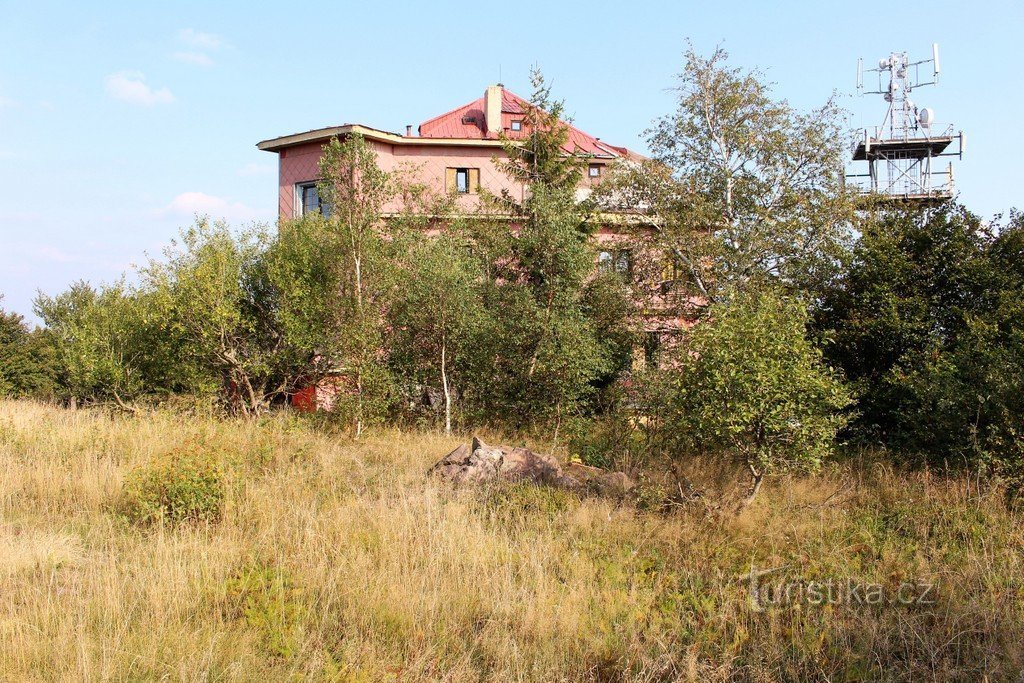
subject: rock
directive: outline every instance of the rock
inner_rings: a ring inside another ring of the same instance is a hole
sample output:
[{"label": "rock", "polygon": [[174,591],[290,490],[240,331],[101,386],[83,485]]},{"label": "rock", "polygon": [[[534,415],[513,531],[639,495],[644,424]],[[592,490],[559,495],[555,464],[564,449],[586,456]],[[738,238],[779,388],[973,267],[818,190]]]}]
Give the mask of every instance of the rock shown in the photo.
[{"label": "rock", "polygon": [[611,471],[578,463],[570,463],[563,468],[563,476],[574,483],[575,487],[586,489],[602,495],[621,497],[630,491],[635,485],[629,477],[623,472]]},{"label": "rock", "polygon": [[623,472],[610,472],[599,468],[573,463],[563,468],[553,456],[534,452],[523,447],[491,446],[474,436],[471,446],[460,445],[431,467],[428,473],[454,483],[483,482],[503,480],[512,481],[527,481],[538,484],[546,484],[568,489],[598,493],[603,495],[622,496],[634,486],[632,482]]}]

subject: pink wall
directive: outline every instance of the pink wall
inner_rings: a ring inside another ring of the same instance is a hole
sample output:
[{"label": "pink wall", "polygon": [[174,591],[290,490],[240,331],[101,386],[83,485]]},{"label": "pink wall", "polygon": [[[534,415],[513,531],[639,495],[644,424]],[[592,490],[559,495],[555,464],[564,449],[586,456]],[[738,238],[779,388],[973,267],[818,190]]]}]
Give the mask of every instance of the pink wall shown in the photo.
[{"label": "pink wall", "polygon": [[[493,157],[505,158],[500,149],[491,147],[419,145],[414,143],[408,145],[392,144],[370,139],[369,143],[378,153],[378,163],[382,170],[390,172],[401,169],[412,181],[422,183],[439,192],[444,192],[446,168],[480,168],[480,186],[496,195],[507,189],[516,199],[523,199],[524,186],[514,182],[495,166]],[[286,219],[296,217],[295,184],[317,180],[318,165],[323,143],[317,142],[284,149],[279,155],[279,217]],[[479,205],[479,195],[459,195],[456,201],[459,209],[469,212]],[[585,176],[583,186],[590,186],[591,180]],[[397,205],[386,208],[392,212],[400,209]]]}]

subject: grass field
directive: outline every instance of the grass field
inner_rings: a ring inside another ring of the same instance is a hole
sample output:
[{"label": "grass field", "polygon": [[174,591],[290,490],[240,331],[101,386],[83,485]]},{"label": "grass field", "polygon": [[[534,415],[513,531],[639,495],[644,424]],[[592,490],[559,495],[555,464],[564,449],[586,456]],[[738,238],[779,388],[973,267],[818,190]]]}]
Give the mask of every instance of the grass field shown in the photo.
[{"label": "grass field", "polygon": [[[128,416],[0,401],[0,677],[4,680],[238,680],[475,681],[866,680],[1017,680],[1024,665],[1024,526],[995,493],[968,479],[896,473],[881,466],[846,465],[809,478],[772,481],[742,518],[714,519],[699,504],[666,512],[521,485],[458,491],[424,477],[425,469],[460,440],[432,434],[378,431],[358,443],[321,433],[283,414],[255,424],[163,413]],[[211,457],[224,474],[226,496],[219,521],[132,524],[123,514],[129,474],[183,449]],[[812,588],[856,584],[822,601]],[[757,596],[748,581],[752,570],[776,570],[759,578]]]}]

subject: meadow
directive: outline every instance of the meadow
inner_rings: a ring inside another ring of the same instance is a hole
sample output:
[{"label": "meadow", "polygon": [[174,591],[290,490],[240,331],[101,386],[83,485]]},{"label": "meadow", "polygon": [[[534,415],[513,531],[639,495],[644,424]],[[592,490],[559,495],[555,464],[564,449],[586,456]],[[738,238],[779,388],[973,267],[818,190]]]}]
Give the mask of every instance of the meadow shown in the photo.
[{"label": "meadow", "polygon": [[[628,500],[593,498],[526,484],[457,489],[426,477],[427,467],[469,436],[373,429],[358,442],[284,413],[246,422],[165,410],[131,415],[84,409],[74,411],[28,401],[0,401],[0,679],[39,680],[639,681],[714,680],[1016,680],[1024,666],[1024,526],[997,491],[966,475],[902,471],[866,457],[851,458],[813,475],[772,479],[742,516],[709,514],[706,499],[668,505],[653,473]],[[191,454],[213,464],[222,496],[214,513],[195,520],[144,519],[134,512],[131,483],[176,455]],[[815,588],[845,586],[823,600]],[[694,462],[687,474],[701,482],[701,465]]]}]

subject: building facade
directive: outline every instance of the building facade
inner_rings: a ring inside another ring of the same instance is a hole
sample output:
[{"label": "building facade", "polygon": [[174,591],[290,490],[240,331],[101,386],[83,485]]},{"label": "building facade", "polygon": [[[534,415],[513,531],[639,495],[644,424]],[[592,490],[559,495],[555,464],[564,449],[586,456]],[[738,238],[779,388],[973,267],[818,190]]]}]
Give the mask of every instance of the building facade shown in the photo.
[{"label": "building facade", "polygon": [[[309,212],[324,212],[316,189],[323,147],[333,138],[359,133],[375,152],[378,166],[385,172],[401,172],[407,181],[454,196],[455,213],[472,214],[480,207],[481,189],[495,196],[505,194],[522,201],[527,187],[504,173],[498,165],[506,157],[501,138],[527,139],[529,102],[498,84],[487,87],[482,97],[421,123],[415,133],[409,125],[403,135],[360,124],[346,124],[282,136],[257,143],[258,149],[278,154],[278,204],[280,220],[296,219]],[[614,163],[644,161],[644,157],[624,147],[609,144],[565,122],[568,134],[564,152],[585,157],[586,169],[577,192],[579,199],[585,198],[602,181]],[[624,228],[622,219],[602,221],[596,233],[595,268],[629,275],[633,272],[632,227]],[[649,349],[660,344],[658,340],[686,323],[667,315],[658,301],[646,301],[648,340],[637,356],[643,363]],[[402,210],[398,203],[384,208],[385,215]]]}]

